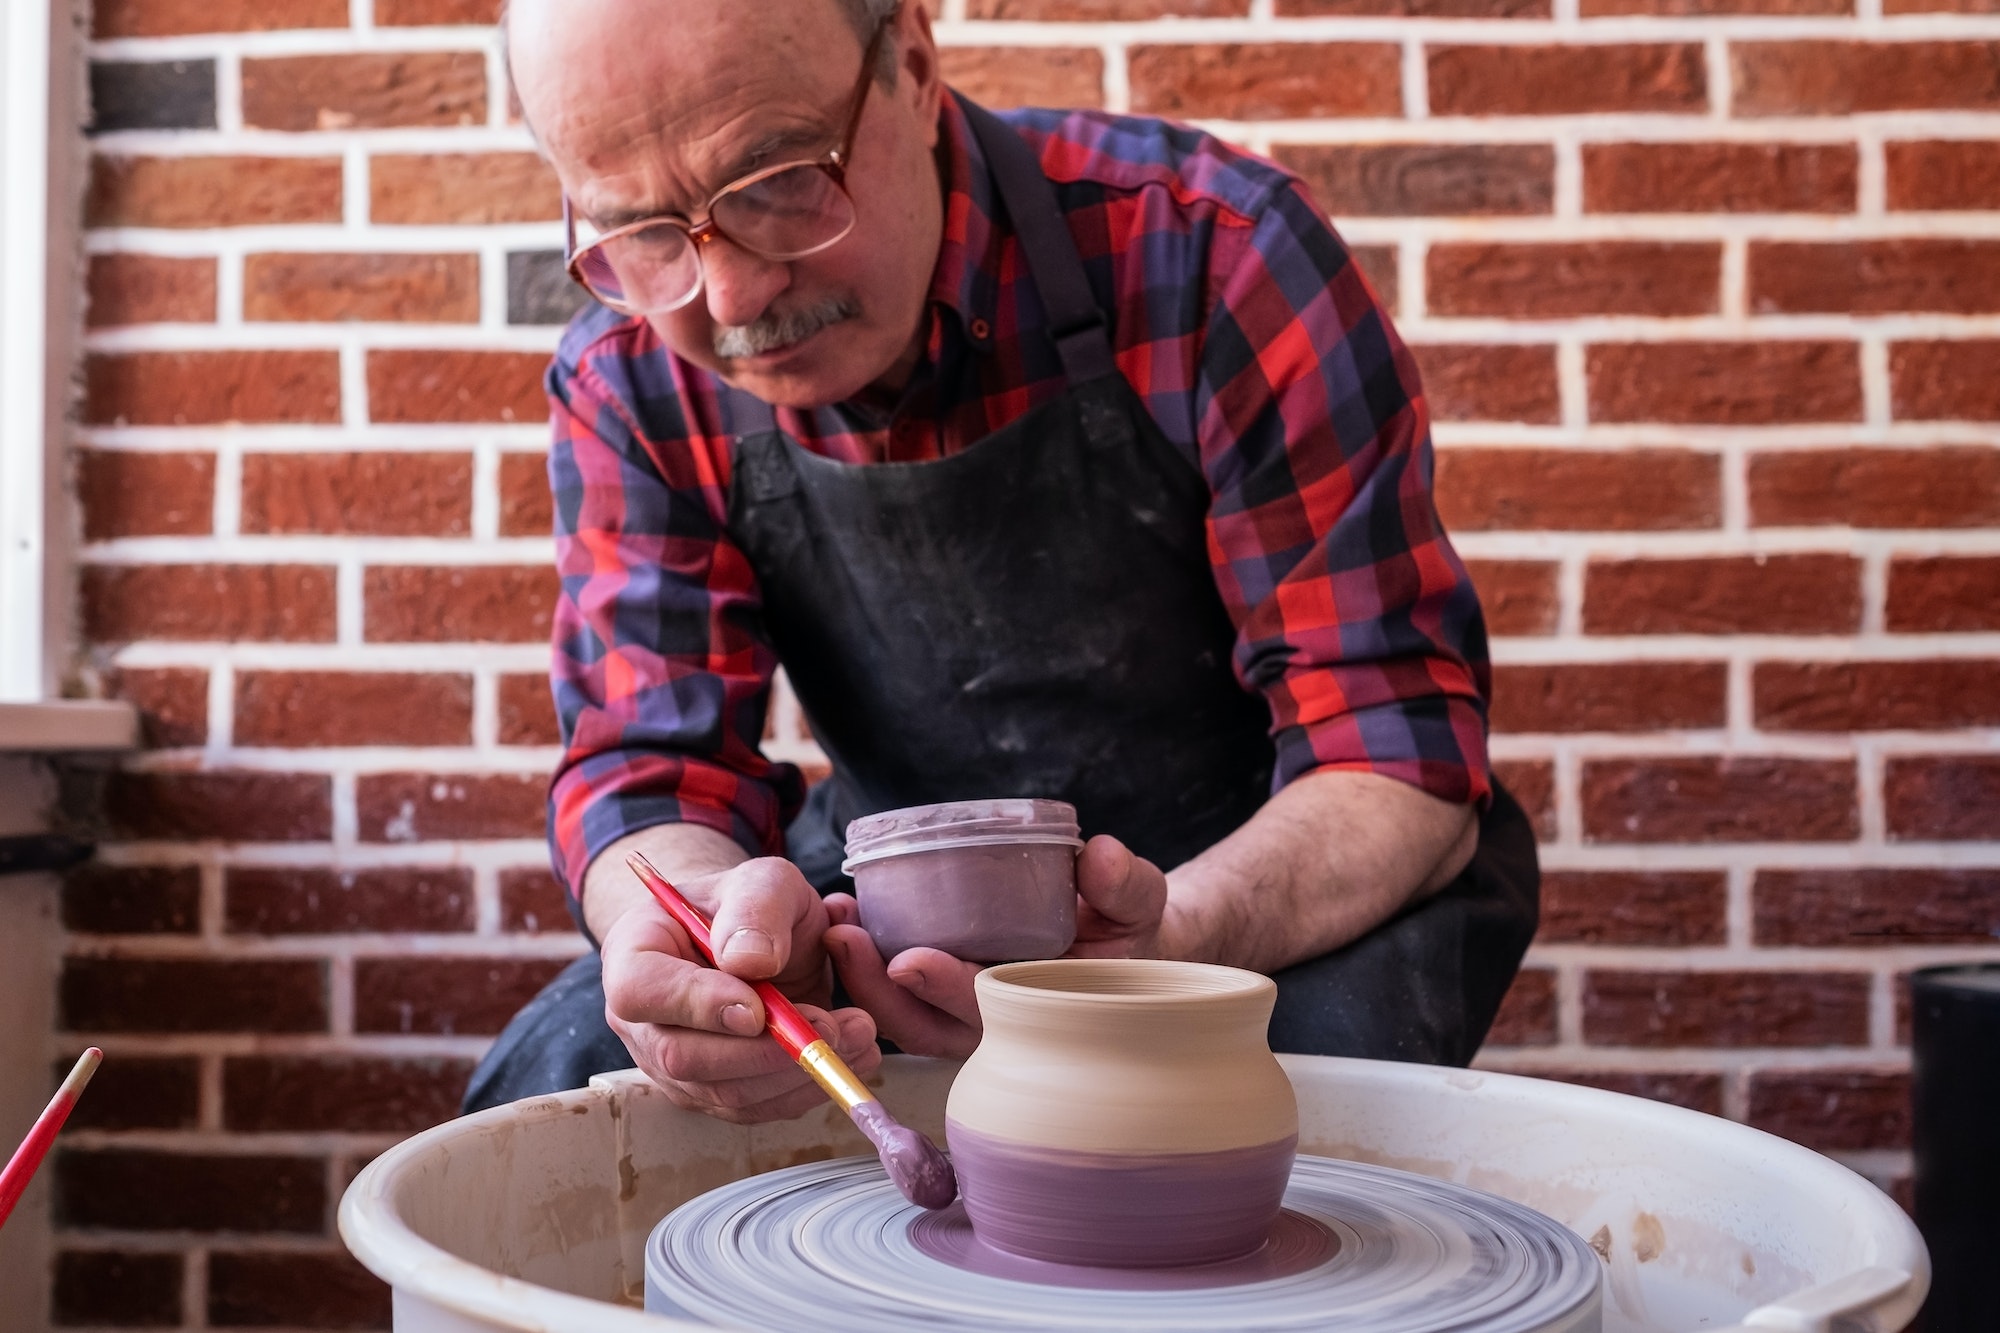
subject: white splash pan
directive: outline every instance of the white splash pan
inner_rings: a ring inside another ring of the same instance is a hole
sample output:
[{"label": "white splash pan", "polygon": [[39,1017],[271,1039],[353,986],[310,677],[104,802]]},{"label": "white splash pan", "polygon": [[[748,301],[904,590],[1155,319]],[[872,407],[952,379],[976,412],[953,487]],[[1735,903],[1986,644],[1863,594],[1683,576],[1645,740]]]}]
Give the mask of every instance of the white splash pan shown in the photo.
[{"label": "white splash pan", "polygon": [[[1815,1333],[1894,1333],[1912,1320],[1929,1286],[1929,1258],[1915,1227],[1891,1200],[1845,1167],[1799,1146],[1729,1121],[1622,1095],[1518,1076],[1369,1061],[1281,1056],[1300,1098],[1301,1151],[1395,1167],[1493,1192],[1539,1209],[1591,1240],[1606,1258],[1605,1333],[1725,1333],[1729,1328]],[[648,1333],[702,1327],[641,1312],[644,1242],[653,1225],[673,1207],[719,1184],[786,1165],[869,1151],[865,1142],[831,1106],[788,1123],[741,1128],[676,1108],[633,1071],[598,1079],[586,1090],[518,1102],[430,1129],[381,1154],[355,1179],[340,1204],[339,1231],[357,1258],[392,1285],[397,1333]],[[890,1056],[879,1091],[898,1117],[942,1141],[943,1106],[956,1063]]]}]

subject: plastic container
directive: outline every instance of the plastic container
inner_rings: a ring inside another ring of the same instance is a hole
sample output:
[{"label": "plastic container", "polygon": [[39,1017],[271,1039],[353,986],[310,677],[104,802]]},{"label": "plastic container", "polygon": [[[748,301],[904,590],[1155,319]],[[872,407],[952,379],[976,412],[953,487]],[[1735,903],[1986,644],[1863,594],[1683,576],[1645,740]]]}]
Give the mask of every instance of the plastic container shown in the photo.
[{"label": "plastic container", "polygon": [[1083,845],[1073,805],[1053,800],[1007,798],[952,802],[893,810],[857,819],[848,825],[843,871],[854,879],[862,924],[886,960],[912,947],[932,947],[972,962],[1002,962],[1054,958],[1069,948],[1076,932],[1075,857]]},{"label": "plastic container", "polygon": [[[1929,1258],[1914,1225],[1889,1198],[1839,1163],[1768,1134],[1707,1115],[1610,1092],[1497,1073],[1322,1057],[1280,1055],[1299,1100],[1301,1152],[1383,1165],[1480,1188],[1542,1211],[1593,1243],[1605,1259],[1604,1333],[1717,1333],[1736,1327],[1818,1333],[1889,1333],[1909,1324],[1929,1288]],[[586,1090],[524,1100],[439,1126],[384,1151],[353,1182],[340,1205],[340,1234],[361,1262],[393,1287],[396,1333],[660,1333],[704,1326],[642,1311],[646,1240],[671,1209],[724,1182],[798,1163],[872,1151],[842,1113],[829,1105],[794,1121],[742,1127],[677,1108],[636,1070],[600,1077]],[[901,1120],[939,1140],[956,1063],[889,1055],[878,1092]],[[831,1312],[826,1326],[866,1326],[861,1312]]]}]

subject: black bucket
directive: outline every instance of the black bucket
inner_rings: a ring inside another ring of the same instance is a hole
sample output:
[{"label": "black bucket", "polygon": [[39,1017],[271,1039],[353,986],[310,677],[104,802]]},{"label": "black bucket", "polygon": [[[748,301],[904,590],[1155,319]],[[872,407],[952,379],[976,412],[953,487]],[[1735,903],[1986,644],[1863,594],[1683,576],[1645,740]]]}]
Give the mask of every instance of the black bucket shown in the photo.
[{"label": "black bucket", "polygon": [[2000,963],[1931,968],[1912,974],[1912,1131],[1916,1222],[1928,1246],[1934,1267],[1932,1286],[1921,1318],[1926,1333],[1989,1333],[2000,1328],[2000,1284],[1994,1281],[1995,1244],[2000,1244]]}]

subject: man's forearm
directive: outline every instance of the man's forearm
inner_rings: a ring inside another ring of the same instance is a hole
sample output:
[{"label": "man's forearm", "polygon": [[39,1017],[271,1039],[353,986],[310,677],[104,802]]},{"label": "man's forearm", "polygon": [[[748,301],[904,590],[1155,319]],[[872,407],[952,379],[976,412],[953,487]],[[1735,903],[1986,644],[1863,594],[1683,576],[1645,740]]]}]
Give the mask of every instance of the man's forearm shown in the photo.
[{"label": "man's forearm", "polygon": [[1445,802],[1398,781],[1370,774],[1330,770],[1309,774],[1285,786],[1239,830],[1169,874],[1169,901],[1160,941],[1165,956],[1229,964],[1267,973],[1339,947],[1451,880],[1471,858],[1478,836],[1474,809]]},{"label": "man's forearm", "polygon": [[[746,852],[726,835],[703,825],[676,823],[647,827],[617,840],[596,857],[585,874],[582,896],[583,915],[593,937],[602,941],[613,922],[635,906],[652,902],[649,893],[624,863],[633,850],[642,853],[669,881],[678,885],[730,868],[750,858]],[[703,907],[712,912],[714,904],[704,903]]]}]

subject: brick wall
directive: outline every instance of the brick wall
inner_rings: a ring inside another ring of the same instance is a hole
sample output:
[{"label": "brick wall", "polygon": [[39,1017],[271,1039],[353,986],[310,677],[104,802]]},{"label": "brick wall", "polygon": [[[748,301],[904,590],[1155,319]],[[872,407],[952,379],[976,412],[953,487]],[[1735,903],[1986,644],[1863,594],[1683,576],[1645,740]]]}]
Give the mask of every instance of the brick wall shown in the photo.
[{"label": "brick wall", "polygon": [[[1437,417],[1440,498],[1496,629],[1498,761],[1539,821],[1548,871],[1545,929],[1483,1061],[1665,1098],[1775,1129],[1894,1184],[1908,1167],[1902,972],[2000,947],[2000,237],[2000,19],[1991,0],[945,0],[949,76],[986,101],[1092,104],[1200,119],[1305,175],[1416,343]],[[97,0],[81,449],[84,616],[100,687],[144,707],[149,750],[108,782],[104,856],[67,887],[61,1041],[111,1053],[56,1167],[61,1250],[52,1299],[63,1324],[334,1327],[382,1321],[386,1298],[342,1258],[329,1218],[345,1180],[382,1145],[448,1115],[467,1070],[503,1019],[578,947],[543,864],[541,789],[555,734],[542,676],[551,585],[538,371],[573,300],[556,266],[556,191],[508,112],[485,0]],[[772,750],[810,758],[793,704],[779,704]]]}]

